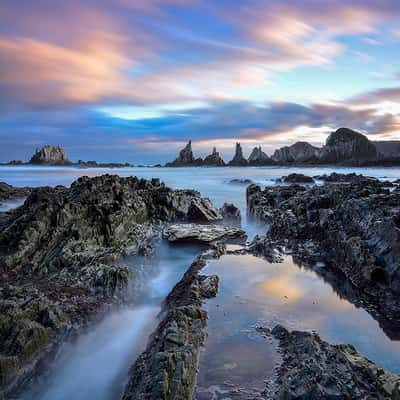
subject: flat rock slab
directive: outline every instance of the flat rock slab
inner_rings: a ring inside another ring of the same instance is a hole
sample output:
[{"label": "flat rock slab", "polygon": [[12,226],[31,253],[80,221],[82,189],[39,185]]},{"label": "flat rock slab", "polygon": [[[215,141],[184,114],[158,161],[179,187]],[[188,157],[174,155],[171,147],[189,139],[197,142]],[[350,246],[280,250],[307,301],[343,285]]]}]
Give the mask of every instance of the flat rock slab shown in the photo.
[{"label": "flat rock slab", "polygon": [[219,240],[224,240],[238,238],[245,238],[246,236],[245,232],[241,229],[237,227],[233,227],[211,224],[206,225],[192,224],[175,224],[167,226],[163,231],[163,237],[171,242],[178,242],[180,241],[191,242],[210,243]]}]

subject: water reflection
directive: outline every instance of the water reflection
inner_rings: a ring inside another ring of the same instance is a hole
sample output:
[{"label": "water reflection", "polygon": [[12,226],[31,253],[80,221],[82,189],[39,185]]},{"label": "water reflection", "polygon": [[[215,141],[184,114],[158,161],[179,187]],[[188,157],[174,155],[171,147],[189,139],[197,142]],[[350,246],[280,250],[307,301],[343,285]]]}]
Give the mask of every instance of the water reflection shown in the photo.
[{"label": "water reflection", "polygon": [[[205,270],[208,274],[217,274],[220,278],[220,288],[217,297],[208,301],[206,305],[209,315],[209,337],[201,358],[198,385],[198,399],[211,399],[210,386],[219,388],[230,393],[229,385],[250,390],[259,387],[263,380],[272,377],[274,364],[278,358],[275,341],[267,342],[254,333],[254,326],[261,325],[272,327],[279,323],[291,329],[314,331],[319,332],[322,338],[333,343],[351,343],[364,355],[393,372],[400,373],[400,342],[390,340],[372,317],[365,310],[356,307],[345,299],[340,297],[329,284],[312,270],[297,266],[289,256],[281,263],[272,264],[263,259],[248,255],[225,255],[219,260],[210,261]],[[252,380],[247,374],[248,368],[255,373]]]}]

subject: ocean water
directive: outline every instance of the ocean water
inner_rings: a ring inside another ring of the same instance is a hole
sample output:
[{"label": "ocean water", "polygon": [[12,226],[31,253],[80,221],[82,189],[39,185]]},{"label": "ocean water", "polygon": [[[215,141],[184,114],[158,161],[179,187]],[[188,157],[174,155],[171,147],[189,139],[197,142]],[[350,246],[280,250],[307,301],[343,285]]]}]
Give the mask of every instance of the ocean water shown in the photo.
[{"label": "ocean water", "polygon": [[147,167],[119,168],[112,169],[106,168],[49,167],[17,166],[0,166],[0,180],[15,186],[52,186],[61,185],[68,186],[76,179],[81,176],[95,176],[105,174],[116,174],[122,176],[136,176],[148,179],[159,178],[167,185],[175,189],[194,189],[200,191],[202,195],[210,198],[216,206],[220,207],[226,201],[234,204],[241,209],[243,226],[251,237],[260,232],[257,226],[247,218],[246,213],[245,185],[229,183],[233,179],[249,179],[262,186],[273,185],[276,179],[294,172],[301,173],[311,176],[326,174],[333,172],[347,173],[354,172],[387,180],[392,180],[400,178],[400,168],[343,168],[319,167],[297,168],[273,167],[244,167],[175,168],[151,168]]},{"label": "ocean water", "polygon": [[[254,333],[254,325],[260,324],[271,327],[278,322],[291,329],[317,330],[324,339],[336,343],[351,343],[362,353],[389,370],[400,373],[400,343],[389,338],[374,319],[363,309],[357,308],[334,291],[330,285],[315,272],[295,265],[289,257],[281,264],[270,264],[264,260],[250,256],[223,256],[221,260],[211,261],[205,272],[219,274],[221,289],[217,298],[208,302],[210,335],[200,363],[198,399],[224,398],[225,389],[219,384],[229,376],[233,385],[242,385],[244,391],[261,390],[263,379],[272,376],[277,355],[274,342],[267,343]],[[131,306],[110,312],[101,322],[82,334],[72,343],[65,343],[51,369],[38,385],[24,394],[24,399],[66,400],[72,398],[79,400],[109,400],[118,398],[125,383],[129,367],[143,349],[150,334],[155,327],[162,300],[179,280],[201,248],[194,246],[171,246],[162,242],[154,258],[126,260],[136,269],[141,268],[144,272],[144,289],[139,301]],[[318,167],[300,168],[264,167],[255,168],[158,168],[84,169],[73,167],[53,167],[1,166],[0,180],[16,186],[42,186],[69,185],[80,176],[94,176],[106,173],[147,178],[159,178],[172,188],[196,189],[209,198],[219,207],[225,202],[233,203],[241,209],[243,226],[250,238],[259,233],[265,233],[266,226],[257,224],[246,215],[245,185],[229,183],[233,179],[250,179],[261,186],[274,185],[276,179],[293,172],[303,173],[312,176],[338,172],[345,173],[354,172],[387,180],[400,179],[400,168],[325,168]],[[3,210],[20,204],[3,202]]]}]

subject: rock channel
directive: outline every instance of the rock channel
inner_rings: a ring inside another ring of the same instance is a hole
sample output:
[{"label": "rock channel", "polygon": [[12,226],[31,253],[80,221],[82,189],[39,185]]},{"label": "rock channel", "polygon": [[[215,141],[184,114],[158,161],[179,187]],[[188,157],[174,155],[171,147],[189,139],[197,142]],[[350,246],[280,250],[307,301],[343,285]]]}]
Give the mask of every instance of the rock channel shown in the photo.
[{"label": "rock channel", "polygon": [[201,198],[198,192],[190,190],[171,190],[157,179],[146,180],[133,177],[125,178],[109,175],[92,178],[83,177],[74,182],[70,188],[59,186],[33,189],[23,205],[10,212],[0,232],[0,270],[2,281],[0,289],[0,377],[1,393],[5,395],[29,381],[40,368],[48,353],[67,335],[88,322],[110,304],[127,300],[125,289],[130,281],[135,282],[135,271],[122,263],[122,257],[128,254],[146,253],[151,252],[158,224],[166,222],[199,220],[206,221],[223,218],[209,200]]}]

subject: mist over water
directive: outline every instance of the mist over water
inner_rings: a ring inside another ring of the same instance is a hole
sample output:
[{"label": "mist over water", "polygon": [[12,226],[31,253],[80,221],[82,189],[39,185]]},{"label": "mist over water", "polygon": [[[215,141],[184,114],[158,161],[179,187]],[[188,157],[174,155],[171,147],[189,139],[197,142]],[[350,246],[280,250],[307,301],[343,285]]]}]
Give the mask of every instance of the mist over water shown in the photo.
[{"label": "mist over water", "polygon": [[[256,360],[246,359],[246,355],[257,354],[274,356],[274,351],[263,343],[248,341],[248,327],[259,320],[280,323],[292,329],[318,329],[324,339],[335,342],[349,342],[373,360],[393,371],[400,371],[398,342],[390,341],[369,314],[340,299],[332,290],[331,286],[314,273],[288,264],[270,266],[264,260],[243,256],[224,257],[220,263],[212,262],[206,271],[221,275],[221,294],[209,302],[210,320],[210,332],[225,332],[227,340],[218,335],[210,334],[209,343],[216,349],[214,358],[203,360],[203,365],[210,365],[217,368],[220,358],[231,375],[236,367],[229,355],[232,344],[237,358],[244,366],[256,364]],[[80,334],[74,342],[64,344],[51,368],[36,386],[23,396],[23,400],[110,400],[119,398],[127,378],[128,370],[145,346],[149,336],[158,323],[158,315],[162,301],[182,276],[201,249],[197,246],[174,246],[161,242],[152,258],[134,257],[125,260],[140,277],[140,286],[135,284],[132,290],[135,300],[133,305],[117,308],[107,314],[101,321]],[[333,168],[323,167],[295,168],[270,167],[186,168],[157,168],[85,169],[73,167],[0,167],[0,180],[16,186],[53,186],[61,184],[68,186],[81,175],[94,176],[106,173],[147,178],[160,178],[168,187],[186,189],[196,189],[204,196],[209,197],[218,208],[225,202],[233,203],[241,210],[242,224],[250,239],[256,234],[264,234],[267,227],[258,225],[246,215],[246,185],[229,183],[233,179],[250,179],[261,186],[274,185],[276,179],[293,172],[303,173],[310,176],[329,174],[333,172],[347,173],[352,172],[389,180],[400,179],[400,168]],[[218,302],[225,303],[229,307],[216,309],[216,315],[212,309]],[[230,328],[239,330],[237,335],[229,339]],[[202,370],[199,377],[210,379]],[[217,315],[225,309],[227,315]]]},{"label": "mist over water", "polygon": [[131,257],[125,261],[136,271],[136,279],[140,279],[140,285],[135,284],[135,304],[116,309],[108,314],[97,324],[89,328],[87,333],[83,333],[73,342],[68,342],[63,345],[48,375],[43,378],[41,384],[28,390],[23,396],[23,400],[94,400],[109,400],[119,398],[127,379],[128,370],[140,353],[144,350],[148,337],[157,325],[161,302],[179,280],[197,254],[201,251],[201,247],[188,245],[178,247],[160,242],[155,255],[149,258],[139,257]]}]

